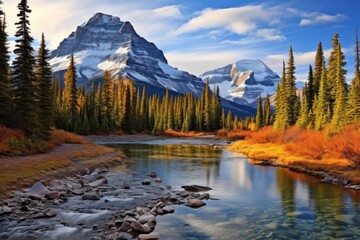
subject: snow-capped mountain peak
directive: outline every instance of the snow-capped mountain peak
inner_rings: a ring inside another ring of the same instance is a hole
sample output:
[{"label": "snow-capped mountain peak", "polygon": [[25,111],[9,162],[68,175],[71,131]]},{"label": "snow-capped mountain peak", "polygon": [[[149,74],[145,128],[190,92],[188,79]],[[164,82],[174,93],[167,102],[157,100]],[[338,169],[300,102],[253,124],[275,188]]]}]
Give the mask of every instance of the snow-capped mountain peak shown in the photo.
[{"label": "snow-capped mountain peak", "polygon": [[212,88],[219,86],[221,97],[242,104],[247,104],[254,105],[259,95],[265,96],[267,94],[273,95],[276,91],[276,87],[280,80],[279,76],[275,73],[264,63],[260,60],[256,60],[244,59],[220,68],[206,72],[200,76],[204,82],[208,80]]}]

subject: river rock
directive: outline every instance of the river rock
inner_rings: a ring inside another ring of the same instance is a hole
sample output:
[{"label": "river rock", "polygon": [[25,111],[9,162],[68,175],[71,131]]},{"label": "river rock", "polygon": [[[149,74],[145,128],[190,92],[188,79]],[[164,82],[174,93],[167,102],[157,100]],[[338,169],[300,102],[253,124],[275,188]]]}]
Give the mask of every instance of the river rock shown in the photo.
[{"label": "river rock", "polygon": [[152,232],[154,233],[146,234],[141,234],[138,236],[138,240],[155,240],[160,239],[160,234],[156,232]]},{"label": "river rock", "polygon": [[199,208],[206,205],[206,203],[201,200],[197,199],[192,199],[188,200],[185,204],[185,206],[187,206],[193,208]]},{"label": "river rock", "polygon": [[75,189],[77,190],[71,190],[70,192],[75,195],[83,195],[84,194],[84,190],[80,189]]},{"label": "river rock", "polygon": [[183,187],[186,191],[195,192],[204,192],[212,190],[212,188],[206,186],[194,185],[190,185],[188,186],[182,186],[182,189]]},{"label": "river rock", "polygon": [[125,189],[130,189],[130,184],[129,184],[125,182],[122,184],[122,188]]},{"label": "river rock", "polygon": [[162,211],[165,213],[174,213],[175,212],[175,208],[172,206],[166,206],[162,208]]},{"label": "river rock", "polygon": [[156,183],[161,183],[162,181],[163,180],[159,177],[156,177],[155,180]]},{"label": "river rock", "polygon": [[146,179],[142,181],[142,185],[150,185],[151,184],[151,180],[147,179]]},{"label": "river rock", "polygon": [[203,193],[205,194],[201,194],[198,198],[198,199],[203,200],[205,199],[206,200],[210,199],[210,195],[207,193]]},{"label": "river rock", "polygon": [[131,229],[132,229],[131,225],[129,224],[131,223],[129,223],[125,221],[124,221],[121,226],[118,230],[121,232],[127,232]]},{"label": "river rock", "polygon": [[117,240],[132,240],[133,238],[134,237],[130,234],[126,232],[121,232],[117,234],[116,239]]},{"label": "river rock", "polygon": [[21,199],[21,205],[23,206],[27,206],[31,204],[31,200],[28,198],[24,198],[26,199]]},{"label": "river rock", "polygon": [[156,178],[157,177],[157,173],[156,172],[152,172],[148,175],[152,178]]},{"label": "river rock", "polygon": [[97,180],[89,183],[89,186],[92,187],[97,187],[104,184],[108,184],[108,180],[106,178],[102,178],[102,179]]},{"label": "river rock", "polygon": [[46,193],[45,197],[50,200],[57,199],[61,196],[60,195],[58,191],[53,191]]},{"label": "river rock", "polygon": [[132,230],[136,232],[143,233],[150,233],[151,231],[151,227],[146,224],[142,225],[141,223],[137,222],[132,222],[131,225]]},{"label": "river rock", "polygon": [[45,195],[48,190],[41,182],[38,182],[34,184],[26,193],[27,196],[33,196],[31,195],[41,196],[45,196]]},{"label": "river rock", "polygon": [[116,220],[114,224],[116,225],[114,226],[121,227],[124,222],[123,220]]},{"label": "river rock", "polygon": [[96,192],[90,192],[83,195],[82,198],[84,200],[100,200],[100,196],[98,192],[94,191]]},{"label": "river rock", "polygon": [[0,207],[0,215],[3,214],[8,214],[13,212],[14,211],[10,208],[6,206],[2,206],[4,207]]},{"label": "river rock", "polygon": [[138,221],[142,224],[144,224],[148,222],[154,222],[155,220],[155,216],[153,214],[149,213],[145,213],[144,215],[140,216],[139,220]]},{"label": "river rock", "polygon": [[34,219],[43,218],[51,218],[56,216],[57,214],[57,212],[53,209],[48,209],[44,211],[34,215],[33,217]]},{"label": "river rock", "polygon": [[89,175],[85,175],[83,178],[83,180],[87,182],[91,182],[95,181],[101,177],[98,173],[92,173]]}]

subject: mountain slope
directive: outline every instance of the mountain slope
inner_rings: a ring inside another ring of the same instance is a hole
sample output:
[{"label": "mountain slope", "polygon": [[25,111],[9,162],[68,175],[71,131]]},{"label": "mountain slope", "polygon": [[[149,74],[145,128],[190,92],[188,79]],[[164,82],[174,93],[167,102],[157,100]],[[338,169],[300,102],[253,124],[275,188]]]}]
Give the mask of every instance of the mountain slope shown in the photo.
[{"label": "mountain slope", "polygon": [[78,83],[90,86],[90,80],[98,80],[102,78],[104,70],[109,70],[114,78],[117,74],[122,78],[128,78],[132,80],[136,83],[143,83],[157,89],[163,89],[167,88],[172,91],[180,94],[191,92],[198,96],[200,95],[204,85],[199,78],[184,71],[181,71],[168,65],[165,57],[162,51],[157,48],[154,44],[149,42],[137,34],[130,22],[122,22],[119,18],[101,13],[97,13],[87,22],[78,27],[70,36],[62,41],[57,49],[52,52],[50,63],[56,77],[63,78],[63,75],[69,63],[69,56],[73,53],[76,61],[77,69]]},{"label": "mountain slope", "polygon": [[260,60],[241,60],[235,63],[231,64],[224,67],[206,72],[199,77],[205,82],[208,80],[213,89],[214,87],[219,86],[221,97],[234,102],[252,106],[256,106],[256,100],[261,93],[263,97],[267,94],[272,95],[276,92],[276,87],[280,80],[279,76],[275,73],[265,64]]}]

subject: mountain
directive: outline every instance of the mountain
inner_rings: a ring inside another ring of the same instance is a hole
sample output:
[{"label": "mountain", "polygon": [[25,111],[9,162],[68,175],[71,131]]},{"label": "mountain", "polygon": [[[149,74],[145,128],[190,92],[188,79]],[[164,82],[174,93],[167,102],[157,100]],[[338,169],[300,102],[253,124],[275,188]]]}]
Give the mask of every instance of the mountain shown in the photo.
[{"label": "mountain", "polygon": [[[62,41],[56,50],[52,51],[50,62],[54,76],[62,80],[69,64],[71,54],[74,54],[77,71],[78,85],[85,85],[86,89],[90,89],[93,79],[97,85],[102,79],[105,70],[109,71],[114,79],[117,75],[122,79],[129,79],[133,80],[136,86],[146,86],[147,94],[157,94],[164,95],[167,87],[171,95],[179,95],[191,92],[196,96],[200,96],[205,86],[204,82],[199,78],[185,71],[182,71],[169,65],[162,51],[158,49],[154,43],[149,42],[145,39],[137,34],[130,22],[123,22],[117,17],[101,13],[97,13],[86,22],[81,25],[65,39]],[[234,113],[240,116],[252,115],[255,114],[254,108],[241,105],[225,99],[221,99],[222,105],[226,110],[230,110]]]},{"label": "mountain", "polygon": [[90,20],[80,26],[65,39],[60,44],[57,49],[52,52],[50,62],[54,75],[62,79],[69,63],[70,54],[73,53],[76,62],[78,81],[79,85],[85,84],[88,88],[91,84],[92,80],[101,80],[104,70],[109,70],[114,78],[117,74],[122,78],[128,78],[139,84],[149,86],[155,92],[167,88],[171,91],[181,94],[192,92],[199,97],[204,86],[203,82],[195,76],[172,67],[168,63],[162,51],[157,48],[154,43],[151,43],[137,34],[130,22],[123,22],[117,17],[100,13],[96,13]]},{"label": "mountain", "polygon": [[206,72],[199,76],[205,83],[208,80],[213,89],[214,87],[218,86],[220,90],[220,94],[222,98],[241,104],[252,106],[256,107],[257,101],[256,101],[261,93],[263,98],[267,94],[272,95],[276,92],[276,88],[281,78],[264,63],[260,60],[241,60],[235,63],[213,70]]}]

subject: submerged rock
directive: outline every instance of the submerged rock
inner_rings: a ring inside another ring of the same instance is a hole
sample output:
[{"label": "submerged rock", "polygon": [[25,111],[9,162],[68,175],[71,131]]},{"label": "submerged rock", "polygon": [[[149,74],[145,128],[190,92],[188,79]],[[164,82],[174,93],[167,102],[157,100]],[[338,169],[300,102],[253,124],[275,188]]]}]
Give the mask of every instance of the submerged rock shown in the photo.
[{"label": "submerged rock", "polygon": [[157,177],[157,173],[156,172],[152,172],[148,175],[152,178],[156,178]]},{"label": "submerged rock", "polygon": [[87,193],[82,196],[82,199],[85,200],[100,200],[100,196],[98,192],[89,192],[91,193]]},{"label": "submerged rock", "polygon": [[139,235],[138,239],[141,240],[155,240],[160,239],[160,234],[156,232],[152,232],[154,233],[147,234],[143,234]]},{"label": "submerged rock", "polygon": [[151,185],[151,180],[147,179],[146,179],[142,181],[142,185]]},{"label": "submerged rock", "polygon": [[182,186],[182,189],[183,187],[186,191],[195,192],[204,192],[212,190],[212,188],[206,186],[194,185],[190,185],[188,186]]},{"label": "submerged rock", "polygon": [[201,200],[197,199],[192,199],[188,200],[185,204],[185,206],[187,206],[193,208],[199,208],[206,205],[206,203]]},{"label": "submerged rock", "polygon": [[102,178],[102,179],[97,180],[89,183],[89,186],[92,187],[97,187],[104,184],[108,184],[108,180],[106,178]]}]

